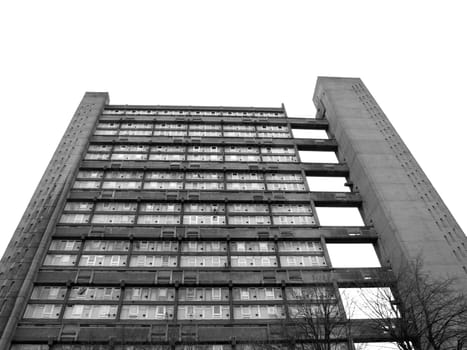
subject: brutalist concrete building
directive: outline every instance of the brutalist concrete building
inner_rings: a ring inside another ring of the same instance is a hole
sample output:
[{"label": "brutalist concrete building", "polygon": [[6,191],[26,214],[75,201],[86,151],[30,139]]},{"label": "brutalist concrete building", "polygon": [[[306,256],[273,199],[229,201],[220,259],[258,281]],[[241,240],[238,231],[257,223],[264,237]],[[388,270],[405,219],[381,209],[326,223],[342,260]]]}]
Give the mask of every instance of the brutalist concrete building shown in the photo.
[{"label": "brutalist concrete building", "polygon": [[[56,151],[2,259],[0,274],[0,348],[20,350],[71,349],[249,349],[258,344],[274,343],[280,348],[294,345],[284,341],[284,327],[296,316],[303,290],[313,290],[334,305],[338,314],[346,314],[338,290],[353,286],[363,287],[386,283],[401,264],[421,254],[432,274],[457,276],[464,284],[467,278],[466,237],[360,78],[318,78],[314,96],[317,118],[288,118],[284,106],[275,108],[111,105],[107,93],[86,93]],[[378,267],[334,267],[330,246],[348,245],[348,260],[353,260],[352,249],[370,245],[378,258]],[[355,320],[356,327],[335,339],[335,349],[353,349],[357,343],[386,341],[386,334],[365,326],[365,320]],[[361,214],[361,223],[340,221],[347,210]],[[323,180],[342,180],[341,187],[334,190],[320,188]]]}]

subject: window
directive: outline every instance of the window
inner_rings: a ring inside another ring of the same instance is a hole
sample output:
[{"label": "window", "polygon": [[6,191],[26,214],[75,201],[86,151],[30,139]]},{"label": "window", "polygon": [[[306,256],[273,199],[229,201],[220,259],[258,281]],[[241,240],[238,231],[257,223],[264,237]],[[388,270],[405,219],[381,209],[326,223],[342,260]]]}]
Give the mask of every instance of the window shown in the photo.
[{"label": "window", "polygon": [[155,171],[153,172],[147,172],[145,178],[148,180],[156,180],[160,179],[175,180],[179,180],[183,179],[184,175],[182,172],[169,172],[159,171]]},{"label": "window", "polygon": [[273,204],[272,203],[271,208],[272,213],[312,213],[311,205],[307,204]]},{"label": "window", "polygon": [[58,319],[61,311],[62,305],[50,304],[28,304],[23,317],[27,319]]},{"label": "window", "polygon": [[175,203],[144,203],[140,204],[140,211],[145,212],[180,212],[181,210],[181,204]]},{"label": "window", "polygon": [[118,267],[127,265],[126,261],[127,257],[126,255],[82,255],[78,266],[86,266],[109,267]]},{"label": "window", "polygon": [[155,288],[143,287],[144,288],[135,287],[128,288],[128,286],[125,290],[124,300],[133,301],[173,301],[175,296],[175,291],[171,288]]},{"label": "window", "polygon": [[186,179],[189,180],[221,180],[224,178],[223,173],[211,172],[187,172],[186,175]]},{"label": "window", "polygon": [[63,214],[60,219],[60,223],[71,224],[82,224],[87,223],[89,222],[89,218],[90,216],[86,214]]},{"label": "window", "polygon": [[266,299],[271,300],[271,299],[275,299],[275,295],[274,290],[273,288],[265,288],[265,295]]},{"label": "window", "polygon": [[151,147],[151,153],[184,153],[185,151],[185,147],[183,146],[162,145],[157,145],[159,146],[155,146]]},{"label": "window", "polygon": [[295,149],[292,147],[262,147],[261,149],[261,153],[264,154],[284,154],[295,155]]},{"label": "window", "polygon": [[325,287],[287,287],[286,290],[287,298],[290,300],[303,300],[301,299],[310,300],[315,300],[322,301],[326,300],[333,301],[336,297],[332,286]]},{"label": "window", "polygon": [[261,266],[266,267],[273,266],[277,266],[276,256],[232,256],[231,258],[231,262],[233,267],[239,267],[246,266],[250,267]]},{"label": "window", "polygon": [[233,251],[242,252],[246,251],[251,252],[271,252],[275,250],[274,243],[272,242],[263,242],[253,241],[250,241],[246,242],[232,242],[231,245],[231,250]]},{"label": "window", "polygon": [[269,216],[229,216],[228,220],[230,225],[267,225],[271,223],[270,218]]},{"label": "window", "polygon": [[125,153],[114,153],[113,155],[112,153],[111,160],[121,161],[119,160],[133,160],[131,161],[146,160],[147,158],[147,154],[126,153]]},{"label": "window", "polygon": [[226,245],[224,242],[212,241],[214,242],[190,241],[188,242],[183,242],[182,245],[182,251],[187,252],[225,252],[226,250]]},{"label": "window", "polygon": [[281,241],[278,243],[279,249],[279,251],[284,252],[322,252],[322,248],[320,242],[316,241]]},{"label": "window", "polygon": [[153,134],[155,136],[186,136],[187,134],[187,132],[183,130],[178,130],[174,131],[170,130],[171,131],[159,130],[155,130]]},{"label": "window", "polygon": [[97,129],[94,133],[94,135],[99,136],[106,136],[117,135],[118,131],[116,130],[101,130]]},{"label": "window", "polygon": [[240,292],[240,299],[243,300],[249,300],[250,298],[250,294],[248,289],[241,289]]},{"label": "window", "polygon": [[184,305],[178,307],[178,319],[182,320],[187,319],[229,319],[229,306],[225,305]]},{"label": "window", "polygon": [[189,127],[190,130],[205,130],[203,131],[210,130],[221,130],[221,125],[219,124],[190,124]]},{"label": "window", "polygon": [[214,319],[219,318],[219,319],[222,318],[222,312],[221,305],[213,305],[212,308],[212,315]]},{"label": "window", "polygon": [[288,181],[303,182],[303,178],[300,173],[267,173],[266,176],[266,180],[269,181],[279,181],[283,182],[284,181]]},{"label": "window", "polygon": [[261,252],[265,252],[269,251],[269,246],[267,242],[260,242],[259,245],[259,249]]},{"label": "window", "polygon": [[84,159],[87,160],[109,160],[110,156],[110,154],[104,153],[87,153]]},{"label": "window", "polygon": [[229,212],[234,213],[255,212],[266,213],[270,212],[267,204],[250,204],[236,203],[234,204],[228,204],[227,208]]},{"label": "window", "polygon": [[66,307],[64,315],[64,319],[115,319],[117,311],[117,305],[84,305],[74,304]]},{"label": "window", "polygon": [[224,225],[225,223],[225,216],[209,215],[185,215],[183,218],[183,224],[207,225]]},{"label": "window", "polygon": [[76,262],[76,255],[70,255],[52,254],[48,254],[45,258],[43,266],[74,266]]},{"label": "window", "polygon": [[89,241],[85,241],[84,250],[85,251],[128,251],[129,249],[129,241],[117,240],[87,240]]},{"label": "window", "polygon": [[267,183],[267,189],[271,191],[305,191],[306,189],[304,184],[298,183]]},{"label": "window", "polygon": [[227,180],[233,181],[237,180],[241,180],[258,181],[264,180],[264,178],[263,174],[259,173],[255,173],[237,172],[227,172],[226,175]]},{"label": "window", "polygon": [[52,240],[49,250],[53,250],[72,251],[77,251],[80,249],[81,245],[81,241],[73,240]]},{"label": "window", "polygon": [[160,242],[156,241],[135,241],[133,245],[133,250],[136,252],[143,252],[158,251],[162,252],[177,251],[178,249],[178,244],[177,242],[165,241]]},{"label": "window", "polygon": [[105,179],[121,179],[119,180],[128,179],[142,179],[143,177],[143,172],[127,171],[107,171],[105,174]]},{"label": "window", "polygon": [[104,189],[125,190],[137,189],[141,189],[142,185],[141,182],[131,181],[120,182],[108,181],[104,181],[102,185],[103,190]]},{"label": "window", "polygon": [[216,203],[209,204],[199,203],[188,203],[190,204],[185,204],[184,208],[185,212],[211,212],[216,213],[221,212],[225,212],[225,205]]},{"label": "window", "polygon": [[235,132],[225,131],[224,133],[224,137],[255,137],[256,135],[256,133],[254,132]]},{"label": "window", "polygon": [[277,132],[258,132],[258,137],[271,138],[289,138],[290,136],[291,135],[287,132],[283,133]]},{"label": "window", "polygon": [[130,262],[130,267],[173,267],[177,266],[177,256],[171,256],[163,255],[165,256],[155,255],[132,255]]},{"label": "window", "polygon": [[271,162],[276,163],[274,162],[290,163],[294,163],[298,162],[298,161],[297,157],[293,156],[262,156],[263,163],[264,162]]},{"label": "window", "polygon": [[161,225],[180,224],[180,216],[176,215],[140,215],[138,218],[137,223],[140,224],[152,224],[152,225],[156,224]]},{"label": "window", "polygon": [[128,211],[132,212],[136,211],[137,205],[136,203],[124,202],[101,202],[96,204],[96,209],[94,210],[99,211],[107,212],[118,211],[124,211],[128,212]]},{"label": "window", "polygon": [[140,145],[118,145],[114,146],[114,152],[120,152],[124,153],[131,152],[141,153],[145,153],[147,152],[149,148],[148,146]]},{"label": "window", "polygon": [[245,251],[246,249],[246,243],[244,242],[237,242],[232,245],[237,248],[235,249],[240,252]]},{"label": "window", "polygon": [[289,216],[284,215],[282,216],[273,216],[273,221],[275,225],[314,225],[315,221],[313,217],[311,216]]},{"label": "window", "polygon": [[182,256],[180,262],[182,267],[194,267],[198,266],[207,267],[223,267],[227,265],[227,258],[224,256]]},{"label": "window", "polygon": [[257,147],[247,146],[249,147],[235,146],[226,146],[224,152],[227,154],[233,154],[255,154],[259,153],[259,149]]},{"label": "window", "polygon": [[183,189],[183,183],[181,182],[174,182],[170,181],[172,182],[145,182],[144,185],[144,189],[150,190],[155,189],[155,190],[160,189],[168,190],[173,189],[171,190]]},{"label": "window", "polygon": [[67,202],[64,209],[66,211],[91,211],[93,207],[93,203],[91,202]]},{"label": "window", "polygon": [[94,224],[133,224],[135,220],[135,216],[133,215],[105,215],[97,214],[95,215],[94,215],[91,222]]},{"label": "window", "polygon": [[241,318],[250,318],[251,316],[251,310],[249,306],[242,306],[241,309]]},{"label": "window", "polygon": [[196,289],[194,288],[187,288],[186,291],[186,300],[195,300],[196,294]]},{"label": "window", "polygon": [[69,299],[72,300],[119,300],[120,296],[120,288],[104,287],[87,287],[82,286],[78,287],[73,287],[71,290]]},{"label": "window", "polygon": [[252,125],[233,124],[225,124],[223,128],[224,131],[255,131],[255,127]]},{"label": "window", "polygon": [[234,306],[234,319],[269,319],[273,318],[276,319],[281,318],[285,318],[285,313],[283,307],[280,305],[266,305],[268,306],[260,305],[253,305],[247,306],[244,305],[240,306]]},{"label": "window", "polygon": [[222,133],[219,131],[191,131],[190,129],[189,134],[189,136],[202,137],[218,137],[222,136]]},{"label": "window", "polygon": [[173,313],[174,311],[172,306],[166,305],[123,305],[121,312],[121,319],[133,319],[156,320],[169,320],[173,318]]},{"label": "window", "polygon": [[212,288],[212,300],[221,300],[222,295],[221,290],[221,288]]},{"label": "window", "polygon": [[121,129],[152,129],[152,124],[150,123],[122,123],[121,125]]},{"label": "window", "polygon": [[41,286],[36,286],[33,290],[31,297],[31,300],[63,300],[65,297],[66,291],[66,287]]},{"label": "window", "polygon": [[226,184],[227,188],[227,190],[233,190],[248,191],[246,190],[253,191],[261,191],[265,190],[265,186],[263,183],[245,182],[231,182],[233,183],[228,183]]},{"label": "window", "polygon": [[98,171],[93,170],[89,171],[79,171],[77,177],[78,179],[89,178],[99,179],[103,177],[104,173],[103,171]]},{"label": "window", "polygon": [[282,132],[287,132],[289,131],[287,126],[285,125],[259,125],[256,127],[258,131],[265,131]]},{"label": "window", "polygon": [[185,189],[192,190],[223,190],[224,188],[224,184],[220,182],[186,182],[185,185]]},{"label": "window", "polygon": [[317,267],[322,266],[326,266],[326,262],[324,258],[324,256],[281,256],[280,258],[281,264],[282,266],[287,267],[293,266],[302,267],[311,267],[315,266]]}]

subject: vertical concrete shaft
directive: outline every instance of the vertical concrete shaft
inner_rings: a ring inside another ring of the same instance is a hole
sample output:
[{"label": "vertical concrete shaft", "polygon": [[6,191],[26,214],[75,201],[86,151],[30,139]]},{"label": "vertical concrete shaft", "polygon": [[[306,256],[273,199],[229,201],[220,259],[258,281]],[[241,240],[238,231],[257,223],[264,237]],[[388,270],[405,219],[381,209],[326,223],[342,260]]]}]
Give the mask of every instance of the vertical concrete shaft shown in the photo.
[{"label": "vertical concrete shaft", "polygon": [[350,177],[363,198],[364,218],[367,224],[373,224],[380,237],[381,252],[383,259],[387,259],[396,270],[405,262],[412,261],[421,256],[426,269],[433,276],[450,276],[458,278],[461,286],[467,287],[466,237],[442,200],[383,112],[359,78],[344,78],[318,77],[314,97],[314,102],[318,109],[318,117],[325,117],[329,122],[330,130],[335,136],[339,146],[339,158],[348,164],[350,171]]},{"label": "vertical concrete shaft", "polygon": [[21,319],[23,311],[33,285],[34,277],[46,252],[47,246],[59,216],[59,211],[63,205],[73,180],[73,175],[79,164],[93,130],[100,114],[108,100],[108,93],[86,93],[83,98],[34,193],[26,210],[0,262],[0,301],[0,349],[9,349],[12,335],[17,323]]}]

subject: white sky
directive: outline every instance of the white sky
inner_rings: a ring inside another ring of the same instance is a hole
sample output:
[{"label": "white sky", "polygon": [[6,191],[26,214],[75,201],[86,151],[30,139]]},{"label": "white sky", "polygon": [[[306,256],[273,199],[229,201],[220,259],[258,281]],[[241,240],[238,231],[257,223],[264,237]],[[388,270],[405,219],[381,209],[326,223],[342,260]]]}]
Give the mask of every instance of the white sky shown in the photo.
[{"label": "white sky", "polygon": [[386,113],[462,226],[467,229],[467,217],[462,213],[467,192],[464,181],[465,162],[463,157],[466,120],[465,100],[467,75],[465,35],[467,31],[464,1],[230,1],[37,1],[1,1],[0,8],[0,98],[2,109],[1,170],[2,196],[0,211],[2,225],[1,252],[9,240],[51,156],[85,91],[108,91],[113,104],[176,104],[201,105],[278,106],[284,101],[290,116],[315,114],[311,96],[318,75],[361,77]]}]

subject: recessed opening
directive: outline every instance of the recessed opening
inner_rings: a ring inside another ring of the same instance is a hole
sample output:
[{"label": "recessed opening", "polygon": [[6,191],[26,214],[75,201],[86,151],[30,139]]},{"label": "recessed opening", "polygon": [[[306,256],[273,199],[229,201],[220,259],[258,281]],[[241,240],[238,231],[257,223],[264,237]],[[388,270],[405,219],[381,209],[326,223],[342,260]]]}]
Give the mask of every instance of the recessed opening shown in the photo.
[{"label": "recessed opening", "polygon": [[321,226],[365,226],[365,225],[359,211],[357,207],[316,207],[317,214]]},{"label": "recessed opening", "polygon": [[315,163],[337,163],[339,162],[337,158],[335,153],[331,151],[309,151],[299,150],[299,152],[300,158],[302,162]]},{"label": "recessed opening", "polygon": [[328,243],[326,246],[330,256],[332,266],[338,268],[364,268],[381,267],[380,263],[374,248],[373,244],[367,243]]},{"label": "recessed opening", "polygon": [[345,186],[346,178],[342,177],[333,177],[311,176],[306,177],[310,191],[319,192],[350,192],[350,188],[347,186]]},{"label": "recessed opening", "polygon": [[339,290],[347,319],[391,319],[399,317],[394,302],[394,297],[389,287],[373,287],[369,288],[339,288]]},{"label": "recessed opening", "polygon": [[384,342],[376,342],[372,343],[355,343],[355,350],[386,350],[399,349],[399,348],[396,343]]},{"label": "recessed opening", "polygon": [[293,128],[292,130],[294,138],[315,139],[329,139],[329,138],[325,130],[315,129],[297,129]]}]

